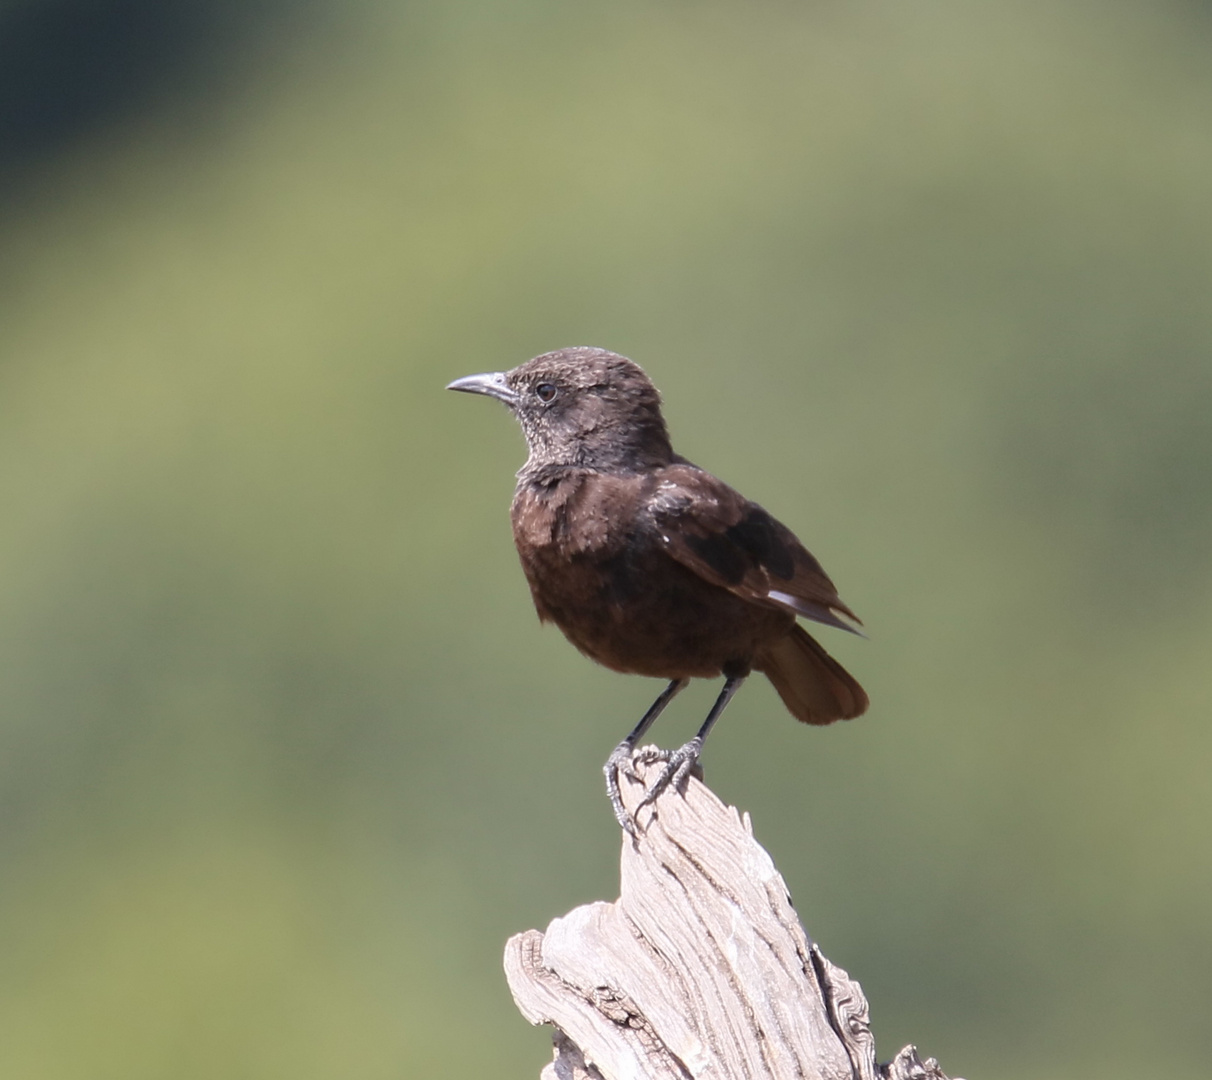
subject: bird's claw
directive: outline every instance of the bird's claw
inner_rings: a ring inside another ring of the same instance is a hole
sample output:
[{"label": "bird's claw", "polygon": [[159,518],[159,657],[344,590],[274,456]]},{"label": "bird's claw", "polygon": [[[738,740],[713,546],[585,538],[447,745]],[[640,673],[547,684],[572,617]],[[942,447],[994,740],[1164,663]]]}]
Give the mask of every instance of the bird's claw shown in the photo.
[{"label": "bird's claw", "polygon": [[635,769],[635,764],[665,763],[660,773],[636,808],[636,812],[652,804],[669,787],[679,791],[683,789],[689,775],[697,768],[704,741],[696,737],[675,750],[665,750],[655,746],[646,746],[637,751],[631,744],[625,741],[614,749],[603,768],[608,796],[615,816],[621,828],[632,837],[637,837],[636,819],[623,804],[619,781],[620,774],[630,780],[642,781]]},{"label": "bird's claw", "polygon": [[703,748],[703,740],[697,736],[675,750],[670,751],[652,747],[645,747],[635,756],[641,763],[664,762],[664,767],[655,782],[651,785],[636,810],[652,804],[671,785],[675,791],[683,790],[687,779],[691,772],[696,767]]},{"label": "bird's claw", "polygon": [[635,821],[628,812],[622,801],[619,780],[620,774],[629,779],[638,780],[633,764],[634,746],[625,740],[616,747],[609,757],[603,768],[608,796],[615,816],[623,830],[634,837],[636,833]]}]

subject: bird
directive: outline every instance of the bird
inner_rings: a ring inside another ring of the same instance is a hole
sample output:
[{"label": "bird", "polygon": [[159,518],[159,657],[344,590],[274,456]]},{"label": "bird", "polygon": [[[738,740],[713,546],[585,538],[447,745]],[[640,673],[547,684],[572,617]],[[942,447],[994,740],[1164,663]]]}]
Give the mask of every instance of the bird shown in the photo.
[{"label": "bird", "polygon": [[604,764],[608,798],[621,828],[635,836],[635,825],[621,799],[619,776],[635,777],[636,746],[671,700],[694,678],[724,679],[723,687],[694,738],[673,751],[646,748],[641,754],[664,764],[636,810],[652,803],[668,788],[680,789],[698,761],[710,730],[751,672],[765,674],[794,718],[818,726],[861,715],[870,703],[862,686],[796,621],[800,618],[862,635],[860,620],[842,600],[822,567],[786,526],[722,481],[673,451],[657,389],[635,361],[601,348],[573,347],[544,353],[512,369],[466,376],[449,383],[449,390],[488,396],[505,404],[522,426],[529,455],[518,473],[511,511],[513,537],[539,620],[553,622],[582,654],[614,671],[668,679],[667,686]]}]

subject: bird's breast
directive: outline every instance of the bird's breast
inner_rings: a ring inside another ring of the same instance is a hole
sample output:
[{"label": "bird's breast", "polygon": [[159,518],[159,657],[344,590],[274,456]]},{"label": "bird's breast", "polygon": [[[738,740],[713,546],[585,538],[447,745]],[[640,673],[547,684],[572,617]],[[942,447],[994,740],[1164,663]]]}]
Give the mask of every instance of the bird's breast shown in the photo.
[{"label": "bird's breast", "polygon": [[519,491],[513,507],[514,537],[540,619],[555,622],[574,645],[591,658],[615,670],[665,677],[713,677],[729,662],[751,658],[760,642],[772,632],[786,633],[793,618],[784,613],[759,608],[706,581],[668,555],[644,508],[648,493],[639,482],[630,494],[621,484],[588,485],[564,491]]},{"label": "bird's breast", "polygon": [[515,542],[525,562],[526,552],[547,549],[565,558],[587,555],[608,557],[622,546],[634,531],[645,502],[645,478],[640,476],[617,476],[570,469],[567,474],[550,483],[519,483],[511,511]]}]

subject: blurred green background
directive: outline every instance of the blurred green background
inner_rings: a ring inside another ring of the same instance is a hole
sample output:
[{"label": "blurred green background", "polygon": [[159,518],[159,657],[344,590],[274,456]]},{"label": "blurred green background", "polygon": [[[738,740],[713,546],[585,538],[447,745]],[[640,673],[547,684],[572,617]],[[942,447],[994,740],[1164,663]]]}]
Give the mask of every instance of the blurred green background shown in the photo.
[{"label": "blurred green background", "polygon": [[[550,1046],[514,1012],[499,966],[505,936],[617,891],[617,836],[598,770],[659,687],[598,670],[534,617],[506,520],[522,439],[502,408],[442,391],[445,381],[569,344],[599,344],[635,357],[663,391],[677,448],[773,510],[821,557],[872,640],[825,639],[872,692],[868,717],[820,731],[793,724],[766,683],[749,685],[711,739],[704,767],[720,796],[750,811],[814,938],[867,989],[882,1059],[910,1040],[972,1080],[1206,1077],[1212,976],[1212,7],[1194,0],[653,3],[140,0],[5,1],[0,16],[0,1075],[28,1080],[536,1076]],[[654,731],[665,746],[687,739],[717,688],[699,684]]]}]

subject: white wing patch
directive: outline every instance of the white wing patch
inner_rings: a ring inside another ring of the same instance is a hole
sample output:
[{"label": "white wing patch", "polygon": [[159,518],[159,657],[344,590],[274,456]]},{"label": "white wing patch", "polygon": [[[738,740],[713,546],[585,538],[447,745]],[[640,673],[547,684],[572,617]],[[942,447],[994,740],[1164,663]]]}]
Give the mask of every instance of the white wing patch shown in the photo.
[{"label": "white wing patch", "polygon": [[768,598],[778,603],[797,611],[803,611],[805,605],[803,601],[787,593],[776,590],[770,590],[767,594]]},{"label": "white wing patch", "polygon": [[778,590],[768,590],[767,598],[790,609],[798,614],[824,624],[848,631],[861,637],[867,637],[864,633],[849,622],[840,617],[828,605],[812,603]]}]

